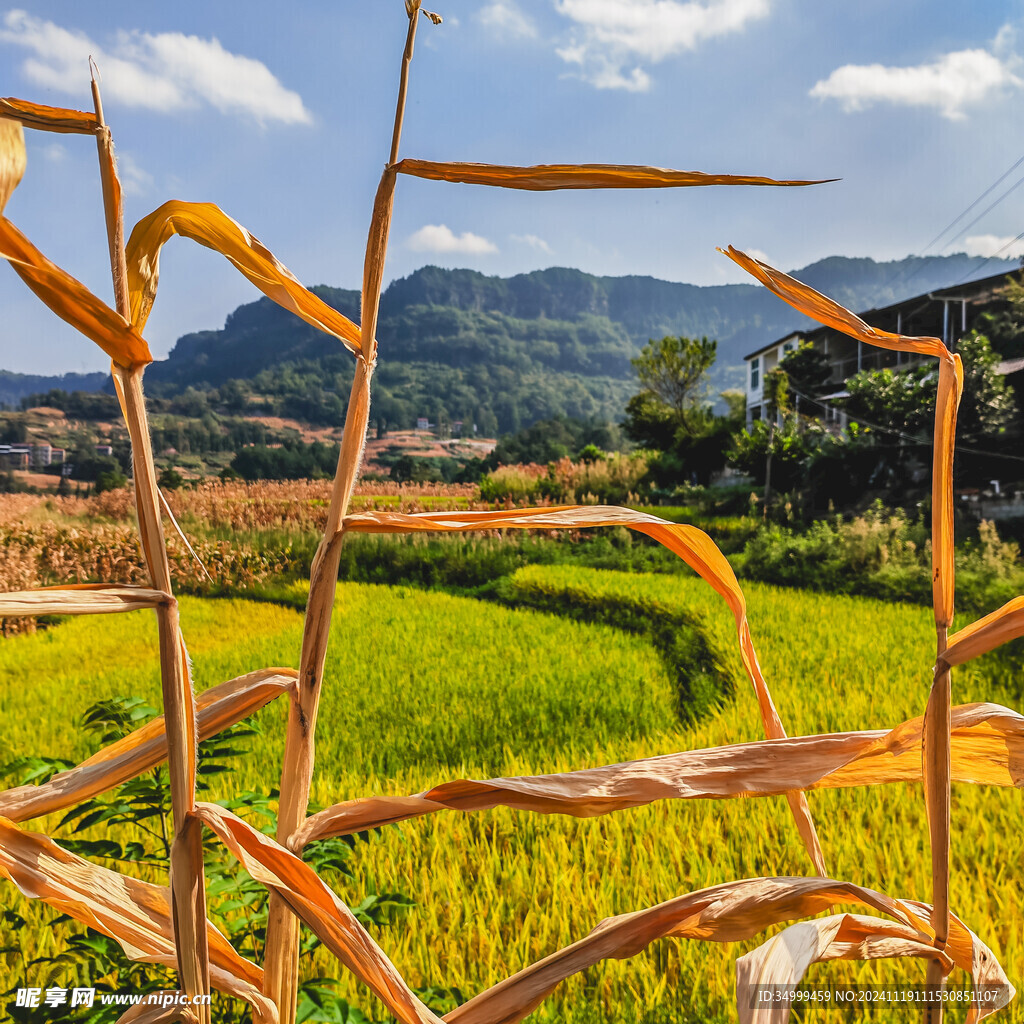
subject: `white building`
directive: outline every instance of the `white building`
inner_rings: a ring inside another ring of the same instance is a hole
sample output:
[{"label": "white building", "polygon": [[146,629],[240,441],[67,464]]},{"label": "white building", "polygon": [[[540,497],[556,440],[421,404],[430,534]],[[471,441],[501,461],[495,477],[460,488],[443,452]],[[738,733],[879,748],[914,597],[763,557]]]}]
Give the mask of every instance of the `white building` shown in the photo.
[{"label": "white building", "polygon": [[[796,407],[826,421],[845,427],[846,415],[836,403],[847,396],[843,386],[850,377],[863,370],[908,369],[927,361],[928,357],[884,349],[855,340],[846,334],[830,327],[794,331],[761,347],[744,357],[746,366],[746,425],[768,416],[764,390],[765,375],[777,366],[785,356],[803,344],[810,344],[828,357],[832,368],[831,391],[816,401],[809,401],[806,396],[794,395]],[[997,297],[1010,276],[1002,273],[990,277],[913,297],[883,308],[868,310],[857,315],[870,326],[894,334],[939,338],[953,350],[959,338],[969,330],[978,314]]]}]

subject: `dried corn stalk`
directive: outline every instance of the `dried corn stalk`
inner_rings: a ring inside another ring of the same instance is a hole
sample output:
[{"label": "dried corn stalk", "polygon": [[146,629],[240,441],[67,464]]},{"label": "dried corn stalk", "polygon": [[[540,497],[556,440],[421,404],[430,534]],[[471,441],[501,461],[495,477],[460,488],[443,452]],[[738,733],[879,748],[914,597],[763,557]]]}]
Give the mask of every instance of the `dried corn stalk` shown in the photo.
[{"label": "dried corn stalk", "polygon": [[[740,960],[739,978],[794,983],[814,961],[906,956],[930,958],[933,983],[958,965],[978,984],[1000,986],[1002,1005],[1014,994],[992,953],[948,908],[949,782],[1022,786],[1024,718],[994,704],[951,708],[949,668],[1024,633],[1021,598],[946,640],[953,613],[952,456],[963,378],[959,358],[936,339],[905,337],[873,329],[832,300],[733,248],[727,254],[795,308],[868,344],[934,356],[940,361],[933,473],[933,587],[938,655],[925,716],[886,730],[788,738],[758,663],[741,590],[726,560],[703,532],[627,510],[589,507],[474,513],[346,516],[361,457],[377,348],[375,335],[397,174],[529,190],[728,185],[806,185],[814,182],[612,165],[505,166],[398,159],[418,14],[440,22],[416,0],[405,0],[408,25],[390,155],[375,198],[364,263],[360,326],[321,303],[252,235],[212,204],[169,202],[139,223],[125,246],[117,161],[94,81],[94,114],[0,99],[0,212],[24,173],[22,127],[97,137],[116,311],[43,256],[8,220],[0,216],[0,252],[45,304],[105,350],[132,440],[137,513],[150,587],[66,587],[1,596],[0,614],[97,613],[154,608],[159,626],[164,715],[42,786],[19,787],[0,794],[0,871],[23,890],[118,939],[130,956],[178,966],[185,992],[196,994],[215,986],[249,1002],[255,1021],[294,1020],[300,920],[406,1024],[437,1022],[349,910],[295,853],[310,841],[448,809],[477,811],[502,805],[536,813],[602,814],[658,800],[786,795],[817,872],[824,876],[824,863],[803,790],[924,779],[932,844],[934,906],[902,901],[831,878],[764,878],[730,882],[603,922],[590,935],[473,998],[445,1018],[463,1024],[510,1024],[525,1017],[564,979],[608,957],[632,956],[660,937],[738,941],[776,924],[856,901],[893,920],[845,914],[792,926]],[[343,533],[578,527],[624,525],[667,545],[721,594],[734,615],[741,654],[769,739],[554,775],[445,783],[418,795],[349,801],[307,818],[316,719]],[[220,252],[268,297],[347,345],[357,361],[325,533],[313,565],[299,671],[268,669],[229,681],[195,699],[172,592],[141,380],[151,355],[141,333],[156,295],[160,247],[176,232]],[[76,859],[44,835],[23,832],[14,823],[84,800],[166,760],[171,772],[175,832],[170,893]],[[195,801],[195,751],[198,738],[215,734],[283,693],[290,704],[277,843],[220,807]],[[205,918],[200,831],[205,824],[272,894],[265,972],[239,956]],[[126,1013],[124,1021],[209,1020],[208,1009],[168,1012],[149,1008]],[[741,1001],[742,1019],[777,1019],[747,1013]]]}]

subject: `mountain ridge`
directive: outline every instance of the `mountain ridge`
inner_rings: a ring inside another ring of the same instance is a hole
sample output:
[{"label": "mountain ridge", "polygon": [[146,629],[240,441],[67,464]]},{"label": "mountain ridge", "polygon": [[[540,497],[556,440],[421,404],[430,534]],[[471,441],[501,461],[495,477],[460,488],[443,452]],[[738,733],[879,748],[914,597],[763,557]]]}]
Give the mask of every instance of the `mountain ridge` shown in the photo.
[{"label": "mountain ridge", "polygon": [[[717,338],[719,356],[712,387],[742,386],[744,354],[810,322],[757,283],[701,286],[640,275],[597,276],[572,268],[554,267],[506,277],[428,265],[390,283],[382,297],[378,334],[382,355],[375,406],[392,426],[433,412],[454,419],[490,420],[487,410],[493,410],[497,429],[511,429],[559,410],[581,417],[617,418],[635,385],[630,360],[648,339],[670,334]],[[277,404],[301,413],[304,388],[310,392],[308,416],[319,422],[335,422],[342,414],[352,360],[336,342],[261,296],[229,313],[222,327],[181,336],[167,357],[147,369],[146,381],[155,394],[178,394],[189,388],[222,389],[231,382],[243,382],[248,393],[275,396]],[[858,312],[976,277],[1013,270],[1017,263],[956,254],[948,257],[912,257],[882,264],[866,257],[826,257],[792,274]],[[359,292],[322,285],[311,288],[328,304],[358,320]],[[0,372],[0,401],[10,402],[19,382]],[[68,385],[33,375],[32,392]]]}]

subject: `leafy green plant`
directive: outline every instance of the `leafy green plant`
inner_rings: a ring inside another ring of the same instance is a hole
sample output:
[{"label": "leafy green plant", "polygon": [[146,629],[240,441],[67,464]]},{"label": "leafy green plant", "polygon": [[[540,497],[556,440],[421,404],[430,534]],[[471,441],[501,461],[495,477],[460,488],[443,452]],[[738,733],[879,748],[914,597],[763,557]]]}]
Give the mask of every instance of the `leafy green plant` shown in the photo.
[{"label": "leafy green plant", "polygon": [[[72,833],[59,841],[64,849],[87,858],[139,865],[142,870],[164,865],[171,852],[171,794],[166,765],[162,765],[78,806],[63,816],[59,827]],[[21,978],[0,998],[12,995],[18,987],[69,985],[68,976],[99,994],[125,992],[146,993],[176,987],[172,970],[130,960],[116,940],[89,928],[77,932],[72,918],[60,914],[51,924],[72,927],[63,953],[25,961],[19,946],[0,946],[0,955],[22,955]],[[263,959],[268,915],[268,892],[213,841],[203,851],[211,918],[241,954],[258,962]],[[101,748],[115,742],[153,719],[159,712],[140,697],[114,697],[91,704],[82,715],[80,726]],[[236,772],[235,762],[249,753],[249,741],[263,734],[260,726],[251,718],[199,743],[197,790],[211,795],[217,777]],[[319,977],[300,985],[298,1021],[362,1024],[370,1019],[333,992],[337,979]],[[370,840],[370,832],[310,843],[303,855],[324,878],[353,877],[348,859],[355,844]],[[352,909],[358,920],[367,927],[386,927],[416,903],[400,892],[369,892]],[[277,831],[277,788],[266,793],[243,791],[217,802],[272,834]],[[16,778],[19,784],[42,783],[73,764],[66,759],[23,755],[0,767],[0,778]],[[94,1007],[46,1006],[49,1019],[72,1019],[83,1024],[108,1024],[115,1009],[97,1002]],[[217,1022],[239,1024],[247,1019],[247,1009],[237,1002],[215,994]],[[5,910],[0,915],[5,935],[26,924],[16,912]],[[38,1019],[38,1008],[8,1006],[16,1021]],[[311,931],[303,936],[301,951],[306,956],[321,944]],[[119,843],[111,836],[130,837]]]}]

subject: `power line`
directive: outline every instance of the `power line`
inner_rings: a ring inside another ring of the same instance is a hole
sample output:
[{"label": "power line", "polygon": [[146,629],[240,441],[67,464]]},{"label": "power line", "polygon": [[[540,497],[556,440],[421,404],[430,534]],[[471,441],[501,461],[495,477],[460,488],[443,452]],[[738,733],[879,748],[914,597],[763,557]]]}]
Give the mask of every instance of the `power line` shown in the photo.
[{"label": "power line", "polygon": [[1011,247],[1015,243],[1024,237],[1024,230],[1020,234],[1006,243],[998,250],[987,258],[975,271],[971,271],[955,283],[957,284],[961,283],[974,273],[978,272],[994,259],[995,259],[1003,252]]},{"label": "power line", "polygon": [[[906,270],[897,273],[887,283],[887,287],[892,287],[898,284],[906,285],[925,268],[924,254],[997,187],[1003,181],[1024,162],[1023,154],[1004,172],[927,244],[921,252],[921,261],[913,271],[908,274]],[[1023,182],[1024,178],[1021,178],[1005,193],[964,229],[957,234],[945,248],[994,208]],[[967,276],[971,276],[975,271],[970,271]]]},{"label": "power line", "polygon": [[988,195],[1019,166],[1024,162],[1024,154],[1017,161],[994,182],[989,186],[966,208],[923,248],[922,253],[926,252],[934,245],[953,227]]},{"label": "power line", "polygon": [[959,231],[943,248],[947,248],[958,238],[976,224],[1004,200],[1022,184],[1024,184],[1024,176],[1022,176],[1007,190],[964,228]]}]

